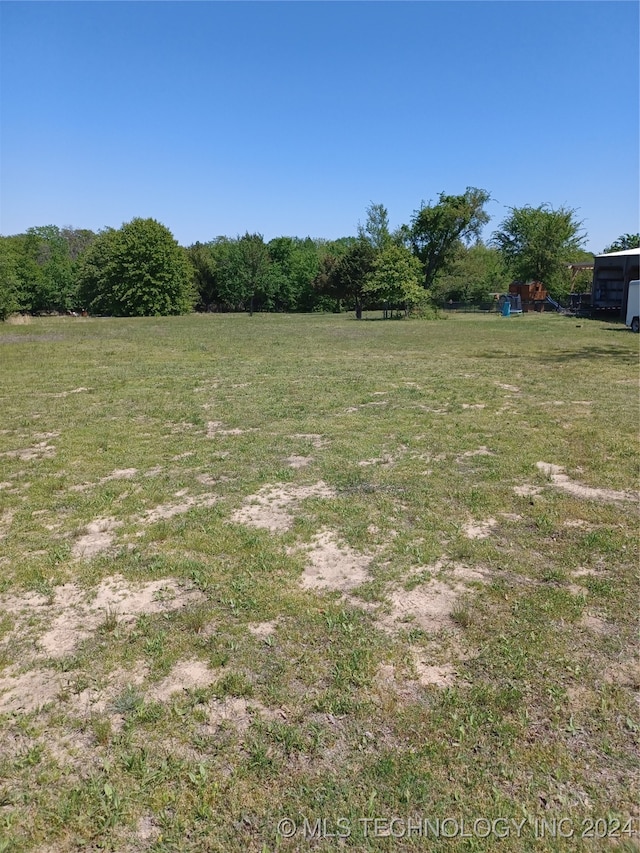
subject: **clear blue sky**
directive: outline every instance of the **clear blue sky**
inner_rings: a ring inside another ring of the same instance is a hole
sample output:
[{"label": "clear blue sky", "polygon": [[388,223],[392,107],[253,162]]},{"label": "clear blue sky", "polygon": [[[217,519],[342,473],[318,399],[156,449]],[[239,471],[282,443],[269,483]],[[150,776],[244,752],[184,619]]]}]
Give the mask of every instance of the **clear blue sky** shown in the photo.
[{"label": "clear blue sky", "polygon": [[491,192],[489,236],[512,206],[547,204],[576,208],[588,234],[586,248],[597,253],[620,234],[639,231],[639,5],[635,2],[454,2],[1,2],[1,137],[0,234],[15,234],[35,225],[53,224],[95,229],[119,225],[135,216],[154,217],[167,225],[182,244],[257,231],[268,239],[283,235],[333,238],[353,234],[370,201],[387,205],[392,227],[408,221],[420,203],[476,185]]}]

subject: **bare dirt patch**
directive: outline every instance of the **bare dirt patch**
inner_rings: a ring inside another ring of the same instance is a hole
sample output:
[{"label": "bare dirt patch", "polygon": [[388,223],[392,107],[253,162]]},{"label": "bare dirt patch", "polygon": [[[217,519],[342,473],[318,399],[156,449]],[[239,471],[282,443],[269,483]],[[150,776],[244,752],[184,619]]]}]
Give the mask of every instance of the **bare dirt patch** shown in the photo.
[{"label": "bare dirt patch", "polygon": [[207,734],[215,734],[220,727],[226,725],[233,727],[239,734],[243,734],[255,719],[274,720],[286,719],[286,713],[280,709],[269,709],[256,699],[249,700],[239,697],[225,697],[221,699],[215,699],[210,702],[208,708],[208,725],[203,726]]},{"label": "bare dirt patch", "polygon": [[92,601],[86,601],[86,593],[74,584],[66,584],[57,588],[53,605],[53,613],[58,611],[49,630],[40,638],[39,644],[46,654],[52,657],[60,657],[71,652],[81,640],[91,635],[108,616],[115,618],[119,624],[131,624],[139,615],[166,612],[178,609],[188,604],[203,599],[200,591],[183,589],[174,579],[164,579],[131,586],[122,575],[115,575],[103,580],[98,587]]},{"label": "bare dirt patch", "polygon": [[223,423],[219,421],[209,421],[207,424],[206,438],[214,438],[217,436],[241,435],[249,432],[255,432],[255,429],[225,428]]},{"label": "bare dirt patch", "polygon": [[[16,458],[25,461],[30,461],[38,459],[49,459],[54,457],[56,452],[56,447],[50,444],[47,438],[29,447],[3,452],[0,456],[10,458]],[[53,437],[54,433],[49,436]]]},{"label": "bare dirt patch", "polygon": [[77,539],[72,548],[72,556],[76,558],[90,559],[95,556],[109,549],[113,542],[114,538],[113,531],[123,523],[111,518],[98,518],[86,526],[84,534]]},{"label": "bare dirt patch", "polygon": [[177,515],[185,513],[194,508],[211,507],[220,499],[214,495],[189,496],[184,490],[177,492],[173,495],[181,500],[174,502],[160,505],[148,510],[136,519],[140,524],[147,525],[160,521],[169,519]]},{"label": "bare dirt patch", "polygon": [[277,484],[273,486],[265,486],[256,493],[245,500],[243,507],[234,513],[231,520],[235,522],[258,528],[266,529],[272,532],[284,532],[292,526],[294,518],[289,509],[307,498],[332,498],[336,496],[335,491],[321,480],[311,486],[297,486],[289,484]]},{"label": "bare dirt patch", "polygon": [[436,686],[442,688],[452,686],[455,682],[457,673],[454,667],[448,663],[437,665],[429,663],[425,660],[425,651],[412,646],[411,651],[415,668],[419,683],[424,686]]},{"label": "bare dirt patch", "polygon": [[520,393],[520,388],[514,385],[503,383],[496,382],[497,387],[501,388],[503,390],[515,393]]},{"label": "bare dirt patch", "polygon": [[302,468],[307,466],[313,462],[313,457],[307,456],[291,455],[285,460],[291,468],[296,469]]},{"label": "bare dirt patch", "polygon": [[7,713],[18,712],[29,713],[41,707],[54,701],[63,689],[68,676],[46,669],[37,669],[22,673],[16,664],[5,668],[0,676],[0,713]]},{"label": "bare dirt patch", "polygon": [[259,639],[264,639],[273,635],[280,621],[278,618],[273,620],[260,623],[254,623],[247,625],[249,632]]},{"label": "bare dirt patch", "polygon": [[[60,658],[72,653],[80,642],[90,636],[108,619],[113,619],[118,626],[129,626],[140,614],[169,612],[203,600],[203,595],[197,590],[185,588],[172,578],[132,585],[120,574],[103,580],[94,591],[88,591],[73,583],[56,586],[49,597],[29,591],[21,596],[0,596],[0,612],[10,613],[15,624],[3,638],[0,648],[13,649],[18,642],[27,642],[31,663],[48,658]],[[24,698],[29,687],[29,678],[36,677],[29,674],[15,684],[16,678],[23,678],[10,668],[6,668],[0,690],[16,689],[19,696]],[[53,676],[47,671],[45,682],[50,686]]]},{"label": "bare dirt patch", "polygon": [[519,496],[524,497],[532,497],[538,495],[542,492],[542,487],[534,486],[530,484],[522,484],[524,485],[514,486],[513,489],[514,493]]},{"label": "bare dirt patch", "polygon": [[564,473],[564,467],[540,461],[536,463],[536,467],[550,479],[552,485],[576,497],[591,500],[609,502],[638,501],[638,493],[618,491],[607,489],[589,487],[573,481]]},{"label": "bare dirt patch", "polygon": [[182,660],[174,666],[168,676],[153,686],[146,692],[149,697],[158,701],[166,701],[175,693],[196,688],[209,686],[216,680],[218,673],[211,669],[201,660]]},{"label": "bare dirt patch", "polygon": [[489,518],[483,521],[469,522],[463,526],[463,531],[466,537],[470,539],[484,539],[489,537],[492,529],[496,526],[497,522],[495,518]]},{"label": "bare dirt patch", "polygon": [[[468,592],[468,583],[487,581],[483,572],[458,564],[446,564],[444,560],[438,560],[433,566],[427,567],[426,571],[433,576],[437,573],[444,576],[443,580],[433,577],[424,583],[409,589],[395,588],[388,595],[391,612],[377,615],[377,621],[382,629],[392,633],[407,627],[416,626],[430,633],[435,633],[447,627],[453,627],[451,616],[461,596]],[[425,567],[415,570],[414,575],[425,573]]]},{"label": "bare dirt patch", "polygon": [[70,395],[80,393],[87,392],[91,389],[84,387],[79,387],[71,390],[55,393],[49,395],[55,398],[65,398]]},{"label": "bare dirt patch", "polygon": [[301,439],[310,442],[315,449],[323,449],[330,443],[321,434],[309,433],[297,433],[288,437],[295,439]]},{"label": "bare dirt patch", "polygon": [[11,510],[5,510],[0,516],[0,539],[5,538],[11,526],[15,513]]},{"label": "bare dirt patch", "polygon": [[482,446],[474,450],[468,450],[461,454],[460,458],[467,458],[479,456],[486,456],[495,455],[486,446]]},{"label": "bare dirt patch", "polygon": [[324,530],[314,536],[310,546],[306,546],[308,563],[300,582],[304,589],[325,589],[334,591],[349,592],[361,584],[370,579],[368,570],[372,557],[359,553],[344,543],[339,543],[332,531]]},{"label": "bare dirt patch", "polygon": [[598,635],[604,636],[610,633],[612,626],[604,620],[593,615],[588,614],[584,614],[580,621],[581,626]]}]

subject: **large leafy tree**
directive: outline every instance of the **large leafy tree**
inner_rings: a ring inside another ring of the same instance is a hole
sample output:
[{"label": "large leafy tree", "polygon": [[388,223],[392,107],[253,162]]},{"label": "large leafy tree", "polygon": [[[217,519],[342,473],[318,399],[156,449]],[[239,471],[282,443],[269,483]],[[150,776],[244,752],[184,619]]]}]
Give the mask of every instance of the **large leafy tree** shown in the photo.
[{"label": "large leafy tree", "polygon": [[252,234],[248,232],[233,243],[231,252],[229,273],[235,285],[237,293],[236,298],[247,307],[251,315],[256,308],[264,308],[268,309],[272,308],[273,287],[273,279],[269,251],[261,234]]},{"label": "large leafy tree", "polygon": [[77,301],[75,272],[67,241],[59,228],[53,225],[30,227],[24,235],[18,235],[19,245],[19,254],[17,262],[17,274],[19,278],[22,308],[34,312],[66,311],[76,306]]},{"label": "large leafy tree", "polygon": [[475,303],[488,300],[492,293],[500,293],[506,290],[511,279],[507,271],[503,258],[496,249],[485,246],[481,241],[469,247],[460,246],[457,251],[455,257],[445,273],[438,277],[432,292],[435,299],[443,301],[449,300]]},{"label": "large leafy tree", "polygon": [[8,237],[0,237],[0,320],[4,321],[8,316],[22,307],[20,296],[20,282],[17,270],[18,257],[15,248],[15,239]]},{"label": "large leafy tree", "polygon": [[509,208],[510,213],[501,224],[500,229],[492,235],[491,243],[500,251],[512,276],[521,281],[541,281],[553,293],[560,294],[567,285],[568,278],[567,265],[579,255],[586,236],[582,230],[582,222],[577,219],[575,210],[563,207],[556,209],[544,204],[537,207],[526,206]]},{"label": "large leafy tree", "polygon": [[472,187],[468,187],[463,195],[447,195],[441,192],[437,203],[423,204],[413,215],[410,225],[402,228],[403,236],[423,265],[424,287],[430,289],[438,276],[448,268],[455,257],[458,247],[462,244],[470,244],[479,239],[483,227],[489,220],[489,216],[485,210],[485,205],[490,201],[490,194],[485,190]]},{"label": "large leafy tree", "polygon": [[384,304],[386,310],[401,307],[406,311],[424,299],[425,293],[421,285],[422,269],[420,262],[410,252],[406,247],[389,244],[377,254],[372,263],[371,270],[365,281],[365,292],[376,301]]},{"label": "large leafy tree", "polygon": [[360,239],[354,241],[343,250],[342,246],[336,247],[335,253],[331,253],[324,256],[321,261],[320,270],[314,284],[319,294],[331,297],[339,305],[344,301],[348,303],[354,308],[357,319],[361,319],[367,291],[367,279],[372,270],[376,253],[370,242]]},{"label": "large leafy tree", "polygon": [[79,275],[81,300],[90,312],[123,316],[142,316],[180,314],[192,309],[194,301],[192,270],[187,259],[185,250],[180,247],[166,227],[154,219],[135,218],[117,230],[107,229],[99,234],[85,255]]}]

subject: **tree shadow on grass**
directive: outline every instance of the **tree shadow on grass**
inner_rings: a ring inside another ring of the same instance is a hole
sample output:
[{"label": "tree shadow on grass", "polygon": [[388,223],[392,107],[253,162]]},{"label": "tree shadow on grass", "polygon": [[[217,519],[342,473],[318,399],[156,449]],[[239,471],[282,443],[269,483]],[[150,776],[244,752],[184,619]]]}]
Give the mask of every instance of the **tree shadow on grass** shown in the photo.
[{"label": "tree shadow on grass", "polygon": [[636,353],[614,347],[592,346],[586,346],[575,349],[556,349],[537,356],[536,360],[545,364],[554,364],[559,362],[592,361],[595,365],[604,361],[610,362],[616,362],[622,365],[637,365],[638,358]]}]

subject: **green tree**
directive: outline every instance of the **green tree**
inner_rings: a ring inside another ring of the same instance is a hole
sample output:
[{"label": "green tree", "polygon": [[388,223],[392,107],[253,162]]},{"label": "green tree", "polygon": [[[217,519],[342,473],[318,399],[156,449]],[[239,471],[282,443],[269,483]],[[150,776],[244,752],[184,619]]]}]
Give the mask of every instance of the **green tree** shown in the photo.
[{"label": "green tree", "polygon": [[612,244],[603,250],[603,253],[608,253],[620,251],[624,251],[640,247],[640,234],[631,234],[627,233],[618,237]]},{"label": "green tree", "polygon": [[490,199],[490,194],[482,189],[468,187],[463,195],[447,195],[441,192],[437,203],[423,204],[413,215],[410,226],[403,226],[401,233],[423,265],[424,277],[424,288],[431,289],[438,275],[448,268],[455,257],[457,248],[462,244],[468,244],[479,239],[482,228],[490,219],[484,208]]},{"label": "green tree", "polygon": [[479,242],[469,247],[459,246],[455,256],[447,271],[438,278],[432,291],[434,299],[441,301],[476,303],[488,300],[491,293],[504,292],[511,280],[502,257],[498,251]]},{"label": "green tree", "polygon": [[0,321],[4,321],[9,315],[19,310],[21,306],[20,299],[20,282],[17,271],[17,257],[11,238],[1,236],[0,241]]},{"label": "green tree", "polygon": [[143,316],[181,314],[192,309],[195,298],[192,273],[185,250],[180,247],[166,227],[153,219],[135,218],[117,230],[107,229],[99,234],[84,257],[79,274],[80,294],[86,308],[92,313],[110,314],[118,316]]},{"label": "green tree", "polygon": [[33,312],[66,311],[76,307],[77,295],[76,280],[67,242],[59,228],[53,225],[29,228],[21,241],[21,250],[17,268],[24,308]]},{"label": "green tree", "polygon": [[248,308],[250,314],[260,308],[269,310],[273,304],[273,279],[269,251],[261,234],[251,234],[247,232],[233,244],[230,261],[230,272],[235,284],[240,301]]},{"label": "green tree", "polygon": [[365,281],[365,293],[378,303],[384,303],[385,317],[388,310],[400,307],[407,313],[411,307],[424,300],[425,292],[421,285],[422,269],[420,262],[406,247],[389,244],[378,253],[372,263],[371,270]]},{"label": "green tree", "polygon": [[318,292],[334,299],[338,305],[343,301],[350,303],[354,308],[357,319],[361,319],[365,299],[367,291],[367,278],[371,272],[376,255],[375,251],[371,244],[365,240],[357,239],[340,255],[336,253],[326,255],[321,262],[321,267],[315,283]]},{"label": "green tree", "polygon": [[389,229],[388,212],[385,206],[381,204],[376,204],[372,202],[367,208],[367,218],[364,226],[360,224],[358,226],[358,238],[369,243],[377,251],[382,251],[392,244],[393,239]]},{"label": "green tree", "polygon": [[555,296],[561,296],[568,286],[569,278],[567,265],[578,256],[586,235],[581,230],[583,222],[576,220],[576,210],[562,207],[554,210],[547,203],[536,207],[526,206],[518,208],[510,208],[510,213],[501,224],[500,229],[492,235],[491,244],[500,251],[512,276],[521,281],[541,281]]}]

